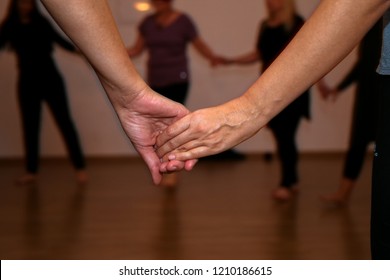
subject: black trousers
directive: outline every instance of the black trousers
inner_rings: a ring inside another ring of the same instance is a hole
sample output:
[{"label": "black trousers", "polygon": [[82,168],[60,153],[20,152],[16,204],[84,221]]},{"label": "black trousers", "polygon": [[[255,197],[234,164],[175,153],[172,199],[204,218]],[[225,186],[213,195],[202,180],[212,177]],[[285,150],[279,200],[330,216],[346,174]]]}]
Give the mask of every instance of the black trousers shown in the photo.
[{"label": "black trousers", "polygon": [[166,85],[168,86],[156,87],[152,86],[152,89],[158,93],[174,101],[179,103],[184,104],[187,98],[188,94],[189,87],[189,83],[178,83],[180,84]]},{"label": "black trousers", "polygon": [[358,85],[355,100],[351,133],[349,146],[345,162],[343,176],[350,179],[355,180],[358,178],[362,168],[369,144],[375,140],[377,120],[378,116],[378,101],[380,88],[379,83],[379,75],[375,73],[374,74],[368,73],[366,79]]},{"label": "black trousers", "polygon": [[371,221],[371,250],[373,259],[383,259],[390,260],[390,76],[381,76],[381,83],[382,87],[379,102],[379,114],[377,130],[376,145],[374,156],[372,186],[372,198]]},{"label": "black trousers", "polygon": [[71,118],[64,84],[59,74],[51,73],[44,83],[40,83],[42,78],[29,75],[21,75],[19,82],[18,98],[21,114],[26,160],[25,167],[27,172],[32,173],[37,173],[39,168],[39,142],[41,123],[41,114],[43,102],[46,102],[59,128],[63,138],[72,163],[76,170],[85,168],[85,161],[75,126]]},{"label": "black trousers", "polygon": [[290,188],[299,181],[297,168],[298,160],[298,151],[296,143],[296,135],[299,123],[302,117],[298,114],[289,114],[288,118],[283,115],[279,116],[272,121],[269,126],[273,134],[276,141],[277,149],[281,167],[281,179],[280,186]]}]

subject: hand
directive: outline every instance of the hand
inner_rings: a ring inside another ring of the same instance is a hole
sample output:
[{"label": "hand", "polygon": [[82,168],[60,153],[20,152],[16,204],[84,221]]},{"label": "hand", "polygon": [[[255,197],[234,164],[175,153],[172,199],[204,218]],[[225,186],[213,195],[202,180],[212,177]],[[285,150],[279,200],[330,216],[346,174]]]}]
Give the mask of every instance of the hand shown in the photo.
[{"label": "hand", "polygon": [[319,84],[318,87],[318,88],[320,92],[321,97],[325,100],[329,99],[333,102],[335,102],[337,98],[338,97],[340,92],[336,89],[332,89],[327,86],[323,84]]},{"label": "hand", "polygon": [[[162,176],[160,169],[161,162],[155,151],[156,140],[158,135],[171,124],[189,113],[189,111],[182,105],[155,93],[150,88],[146,88],[143,92],[137,95],[131,102],[127,102],[128,106],[123,106],[120,108],[116,108],[117,114],[126,133],[137,151],[146,163],[152,175],[153,181],[156,185],[161,182]],[[190,170],[195,166],[197,160],[183,161],[177,161],[175,160],[168,163],[164,163],[163,172],[169,172],[178,171],[183,169]]]},{"label": "hand", "polygon": [[322,99],[327,100],[329,96],[330,96],[332,91],[328,85],[322,80],[317,83],[317,85],[318,89],[322,98]]},{"label": "hand", "polygon": [[[163,158],[163,161],[174,160],[185,161],[219,153],[232,147],[251,137],[262,127],[261,123],[257,118],[258,114],[251,109],[252,104],[245,98],[241,97],[220,106],[198,110],[184,117],[180,120],[172,125],[157,137],[157,153],[159,157]],[[163,163],[162,168],[165,168]]]},{"label": "hand", "polygon": [[233,61],[224,57],[220,56],[216,56],[214,57],[212,58],[214,59],[211,59],[210,63],[212,67],[214,67],[222,65],[228,65],[233,63]]}]

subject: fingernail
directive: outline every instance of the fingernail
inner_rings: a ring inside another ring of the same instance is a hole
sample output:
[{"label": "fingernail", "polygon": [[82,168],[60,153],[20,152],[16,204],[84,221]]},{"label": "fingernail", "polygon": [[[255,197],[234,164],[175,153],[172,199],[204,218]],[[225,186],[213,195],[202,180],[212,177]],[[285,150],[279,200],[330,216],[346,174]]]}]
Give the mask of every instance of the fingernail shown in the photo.
[{"label": "fingernail", "polygon": [[168,158],[170,160],[175,160],[176,158],[176,156],[174,155],[169,155]]}]

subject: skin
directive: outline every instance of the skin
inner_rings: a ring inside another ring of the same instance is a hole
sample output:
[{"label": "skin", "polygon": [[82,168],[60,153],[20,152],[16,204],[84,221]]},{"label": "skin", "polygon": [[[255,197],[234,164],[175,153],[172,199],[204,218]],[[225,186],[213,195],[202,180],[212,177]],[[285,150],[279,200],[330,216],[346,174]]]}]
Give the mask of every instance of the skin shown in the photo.
[{"label": "skin", "polygon": [[[159,95],[151,90],[137,72],[131,62],[119,33],[107,1],[103,0],[41,0],[49,12],[64,31],[72,40],[86,57],[94,69],[116,112],[124,130],[137,151],[145,161],[152,175],[153,181],[156,185],[160,183],[162,176],[159,170],[161,162],[155,151],[156,139],[160,132],[179,119],[188,114],[188,110],[183,106]],[[181,169],[191,170],[195,164],[195,160],[184,162],[174,161],[165,169],[171,171]]]},{"label": "skin", "polygon": [[[176,10],[173,6],[172,1],[153,0],[151,3],[153,7],[154,11],[154,19],[158,25],[166,28],[173,24],[182,14],[181,12]],[[192,46],[206,59],[209,60],[211,66],[215,66],[220,63],[220,59],[215,55],[209,47],[199,35],[191,41]],[[132,46],[128,48],[128,54],[132,59],[142,54],[147,48],[146,44],[145,39],[139,31],[135,42]],[[175,172],[164,176],[162,182],[161,180],[161,185],[167,187],[172,187],[176,185],[178,180]],[[166,172],[175,170],[169,169],[170,170],[165,170]]]},{"label": "skin", "polygon": [[[243,95],[222,105],[196,111],[188,115],[165,130],[159,137],[157,141],[157,154],[165,160],[188,160],[218,153],[239,144],[257,133],[262,127],[301,93],[319,80],[332,69],[357,45],[364,35],[371,27],[385,12],[390,6],[390,0],[322,0],[316,10],[288,46],[275,61]],[[162,165],[161,171],[166,170],[166,166]]]}]

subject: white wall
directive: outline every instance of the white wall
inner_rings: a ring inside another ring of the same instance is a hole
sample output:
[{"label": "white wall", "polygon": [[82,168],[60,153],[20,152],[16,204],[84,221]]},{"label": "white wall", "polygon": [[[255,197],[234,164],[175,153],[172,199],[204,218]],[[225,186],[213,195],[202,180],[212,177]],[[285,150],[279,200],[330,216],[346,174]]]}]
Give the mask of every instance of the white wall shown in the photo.
[{"label": "white wall", "polygon": [[[88,156],[109,156],[134,155],[135,151],[125,136],[107,99],[91,69],[82,58],[57,48],[55,55],[67,85],[72,114],[77,126],[84,149]],[[259,23],[265,17],[264,0],[195,0],[176,0],[176,7],[192,16],[196,23],[202,36],[214,51],[223,55],[238,55],[251,50],[254,46]],[[303,122],[299,130],[298,141],[301,151],[311,152],[344,151],[347,147],[352,105],[354,96],[352,87],[339,98],[336,103],[323,102],[314,87],[312,93],[312,121]],[[260,64],[243,67],[236,66],[213,68],[191,48],[189,54],[191,62],[192,84],[190,95],[187,105],[191,110],[222,103],[242,94],[249,85],[256,80]],[[16,82],[17,76],[16,61],[13,53],[1,51],[0,56],[0,91],[3,99],[0,105],[0,157],[18,157],[23,155],[19,114],[16,98]],[[120,30],[127,45],[131,44],[135,39],[137,23],[145,15],[134,12],[131,5],[134,0],[110,0]],[[66,154],[61,138],[46,107],[44,111],[41,140],[43,156],[61,156]],[[252,138],[237,147],[241,151],[257,153],[274,149],[274,143],[269,131],[265,129]],[[354,52],[326,77],[328,84],[335,84],[340,80],[354,62],[356,56]],[[298,9],[304,17],[308,17],[320,0],[297,0]],[[146,55],[134,60],[135,67],[144,75]],[[7,1],[0,1],[0,17],[5,14]]]}]

